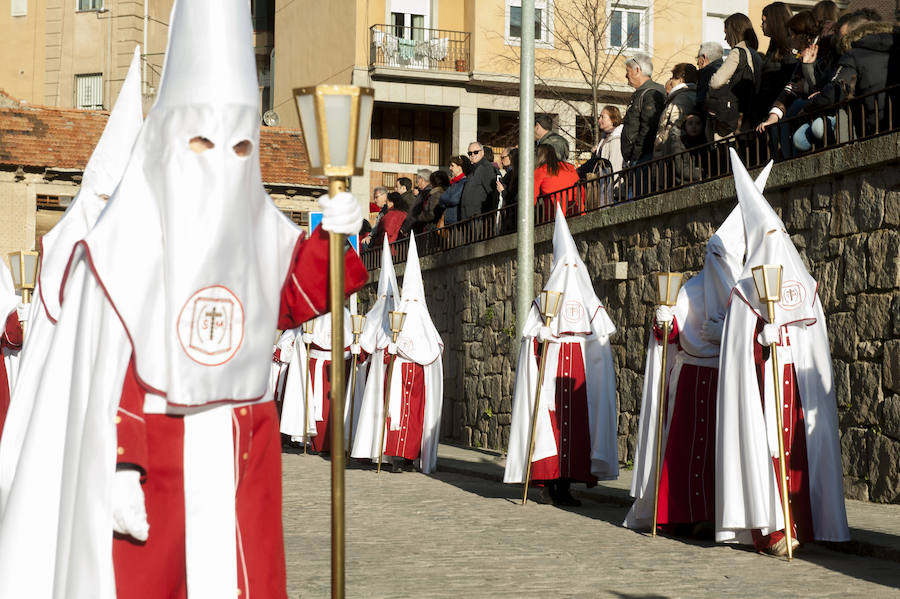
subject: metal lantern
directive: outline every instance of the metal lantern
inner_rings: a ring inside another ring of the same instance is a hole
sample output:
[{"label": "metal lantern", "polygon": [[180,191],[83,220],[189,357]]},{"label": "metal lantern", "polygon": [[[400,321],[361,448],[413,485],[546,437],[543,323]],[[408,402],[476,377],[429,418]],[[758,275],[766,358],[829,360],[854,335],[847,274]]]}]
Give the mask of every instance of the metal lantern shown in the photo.
[{"label": "metal lantern", "polygon": [[299,113],[310,164],[310,173],[314,175],[325,175],[331,177],[362,176],[374,104],[374,89],[348,85],[319,85],[314,87],[295,88],[293,92]]},{"label": "metal lantern", "polygon": [[404,325],[406,317],[406,313],[399,311],[391,311],[389,314],[391,331],[393,332],[395,339],[397,334],[401,331]]},{"label": "metal lantern", "polygon": [[764,264],[752,268],[752,272],[755,286],[761,302],[779,302],[781,290],[783,267],[780,265]]},{"label": "metal lantern", "polygon": [[561,292],[542,290],[540,293],[540,300],[539,300],[541,312],[544,317],[555,318],[559,312],[561,300],[563,294]]},{"label": "metal lantern", "polygon": [[22,298],[24,303],[30,303],[30,294],[35,288],[38,270],[38,265],[39,253],[36,251],[21,250],[8,254],[15,288],[22,291]]},{"label": "metal lantern", "polygon": [[660,272],[655,275],[657,279],[657,304],[671,307],[676,305],[677,301],[677,297],[683,282],[683,274],[672,272]]},{"label": "metal lantern", "polygon": [[361,334],[365,325],[366,317],[365,315],[353,314],[351,315],[352,329],[352,333],[356,336]]}]

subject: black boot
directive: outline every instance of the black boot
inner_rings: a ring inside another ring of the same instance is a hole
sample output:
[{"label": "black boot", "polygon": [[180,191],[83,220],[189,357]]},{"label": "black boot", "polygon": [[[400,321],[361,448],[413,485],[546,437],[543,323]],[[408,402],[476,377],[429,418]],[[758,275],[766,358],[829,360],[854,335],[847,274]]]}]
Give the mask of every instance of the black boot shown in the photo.
[{"label": "black boot", "polygon": [[554,499],[554,505],[572,507],[578,507],[582,505],[581,501],[572,496],[569,489],[571,483],[567,480],[559,480],[556,485],[556,491]]}]

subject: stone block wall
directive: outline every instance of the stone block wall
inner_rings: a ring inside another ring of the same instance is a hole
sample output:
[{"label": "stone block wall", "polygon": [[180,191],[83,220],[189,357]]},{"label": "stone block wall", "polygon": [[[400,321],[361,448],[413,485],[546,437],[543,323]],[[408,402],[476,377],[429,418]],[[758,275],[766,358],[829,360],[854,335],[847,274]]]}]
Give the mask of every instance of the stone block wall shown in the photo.
[{"label": "stone block wall", "polygon": [[[900,502],[900,168],[900,135],[895,134],[775,165],[764,194],[783,219],[809,269],[818,282],[830,336],[840,423],[846,496],[880,502]],[[646,345],[654,310],[654,271],[669,270],[694,274],[702,268],[706,242],[736,203],[733,181],[727,178],[590,213],[568,222],[599,296],[619,330],[610,338],[617,367],[619,459],[625,466],[633,462],[640,406]],[[505,450],[508,442],[514,372],[519,345],[515,337],[516,240],[514,234],[421,259],[429,309],[445,343],[444,365],[445,383],[442,437],[465,445]],[[552,224],[535,230],[535,295],[549,274],[552,260]],[[363,306],[371,305],[374,283],[362,294]],[[627,263],[627,278],[617,279],[624,269]]]}]

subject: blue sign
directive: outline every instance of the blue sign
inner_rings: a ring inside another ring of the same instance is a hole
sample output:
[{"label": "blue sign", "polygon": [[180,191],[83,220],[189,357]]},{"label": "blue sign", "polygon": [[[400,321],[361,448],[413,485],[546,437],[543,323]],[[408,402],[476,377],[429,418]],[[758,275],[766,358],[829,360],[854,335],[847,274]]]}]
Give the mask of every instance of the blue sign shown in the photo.
[{"label": "blue sign", "polygon": [[[320,223],[321,225],[322,217],[322,212],[315,211],[317,212],[309,212],[309,233],[311,234]],[[348,236],[348,241],[356,252],[359,253],[359,235]]]}]

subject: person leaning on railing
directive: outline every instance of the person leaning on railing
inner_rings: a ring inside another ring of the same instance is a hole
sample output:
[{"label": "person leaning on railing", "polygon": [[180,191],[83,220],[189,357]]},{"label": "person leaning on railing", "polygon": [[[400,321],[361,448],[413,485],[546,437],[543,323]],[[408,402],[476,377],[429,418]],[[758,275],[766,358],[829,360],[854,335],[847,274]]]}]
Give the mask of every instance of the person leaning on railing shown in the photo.
[{"label": "person leaning on railing", "polygon": [[835,74],[831,81],[803,107],[801,114],[810,114],[851,98],[865,96],[862,101],[864,130],[855,130],[854,134],[869,135],[886,128],[890,122],[896,123],[898,116],[898,101],[896,88],[889,94],[868,94],[900,83],[900,68],[895,64],[900,53],[900,26],[887,22],[860,21],[854,24],[851,20],[847,26],[847,33],[839,40],[839,47],[842,51]]},{"label": "person leaning on railing", "polygon": [[450,186],[439,196],[438,219],[438,228],[456,223],[459,219],[459,208],[467,178],[471,165],[467,157],[461,155],[451,157],[449,162],[450,178]]},{"label": "person leaning on railing", "polygon": [[[553,147],[544,143],[537,147],[535,159],[536,167],[534,173],[534,194],[535,204],[540,210],[539,215],[542,223],[548,221],[554,213],[552,205],[560,202],[562,198],[558,195],[544,199],[543,207],[538,203],[539,196],[546,196],[575,186],[579,181],[578,174],[573,164],[559,160]],[[569,197],[565,197],[566,204],[562,206],[567,213],[576,201],[575,195],[579,192],[573,190]],[[579,210],[583,207],[579,206]]]}]

